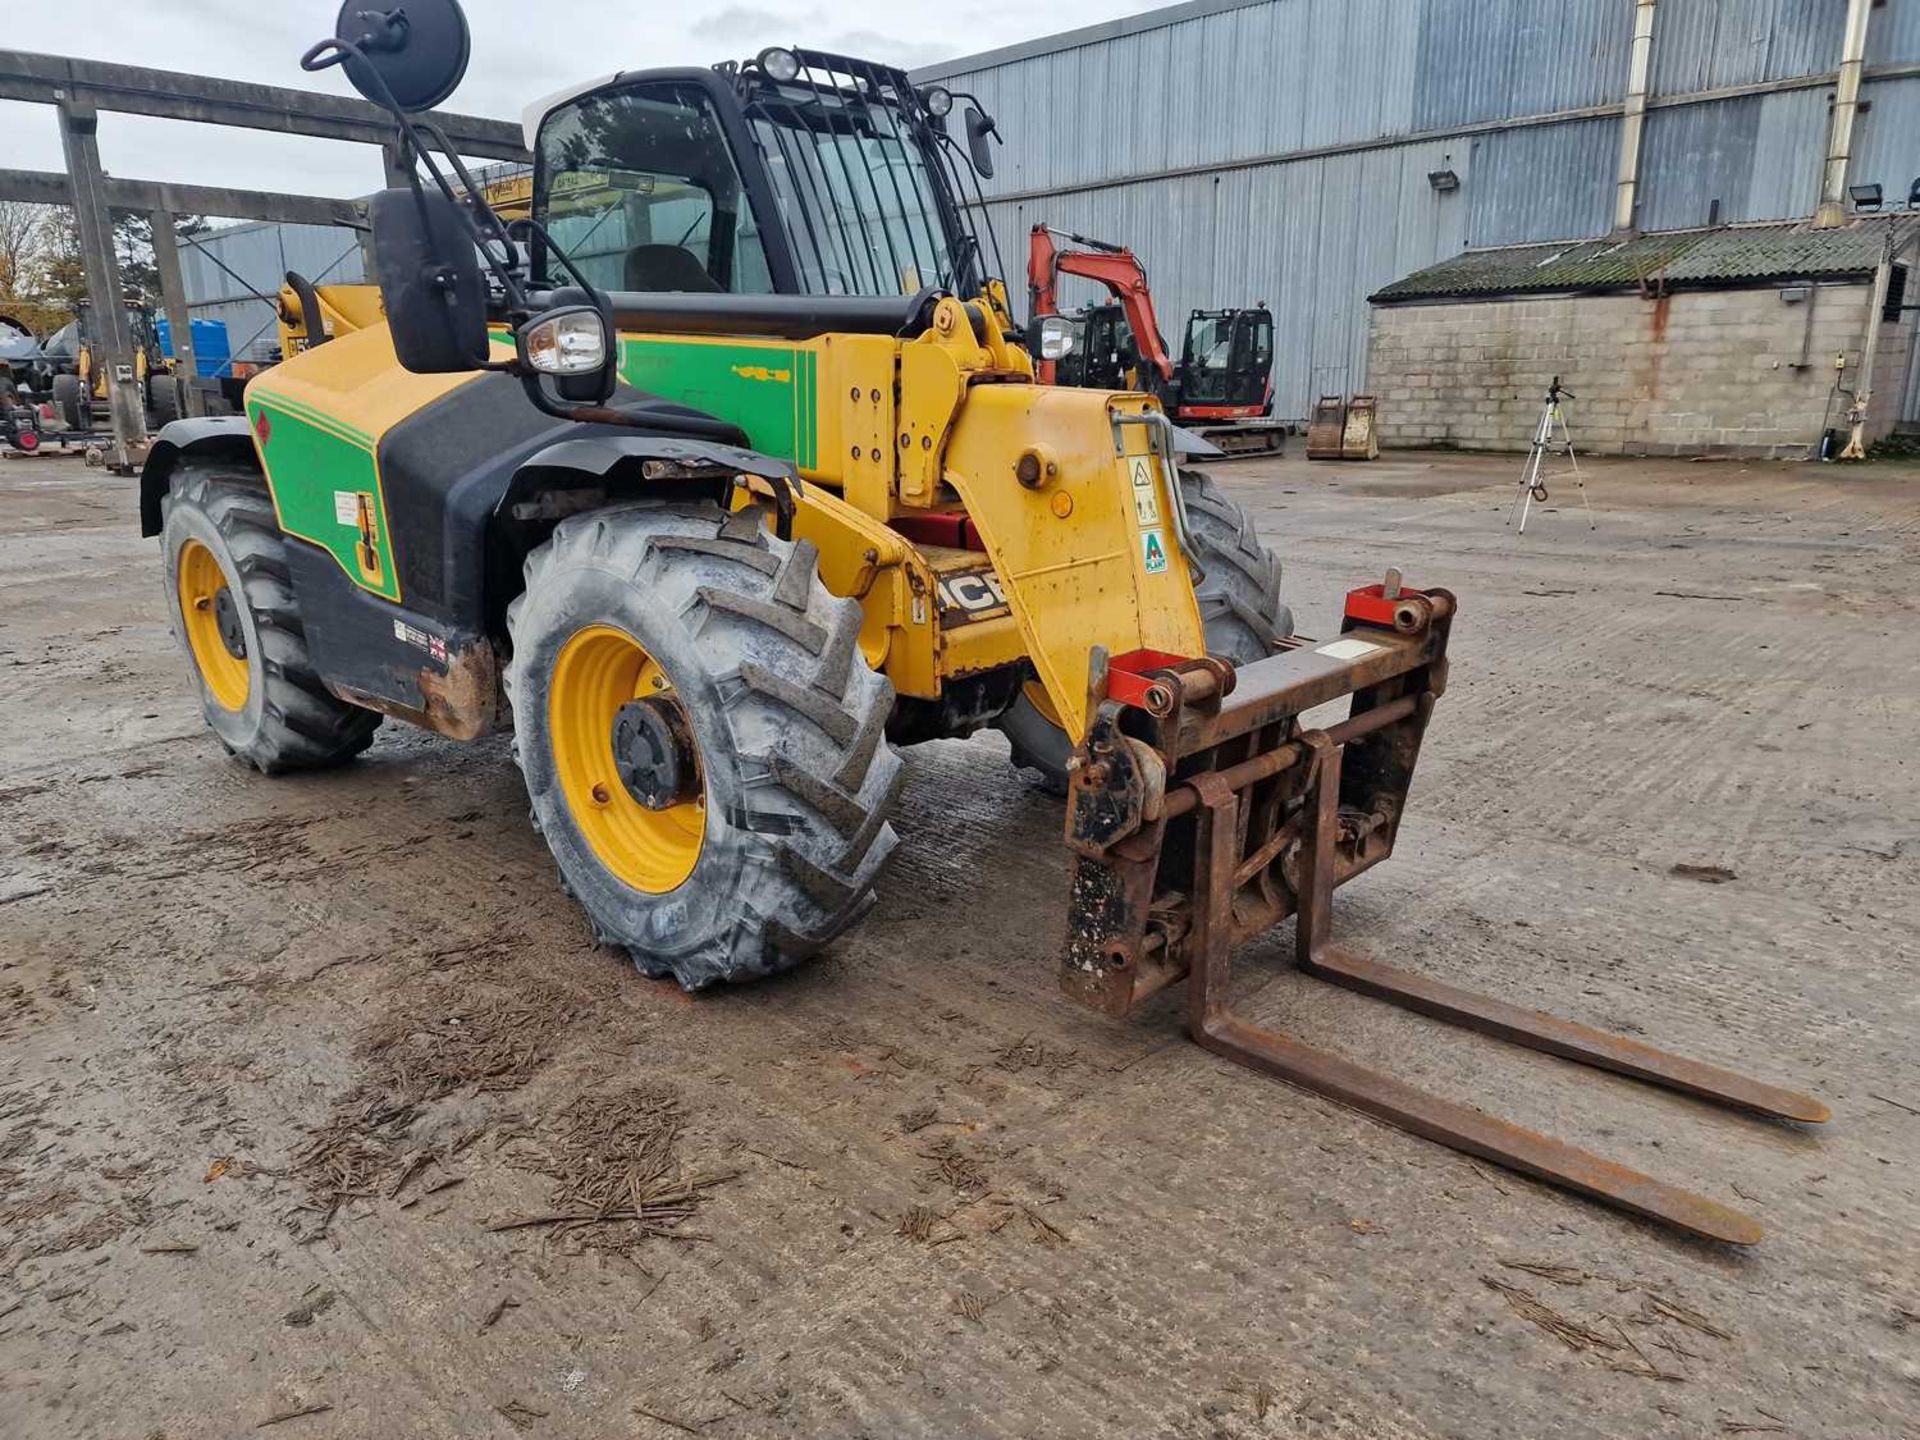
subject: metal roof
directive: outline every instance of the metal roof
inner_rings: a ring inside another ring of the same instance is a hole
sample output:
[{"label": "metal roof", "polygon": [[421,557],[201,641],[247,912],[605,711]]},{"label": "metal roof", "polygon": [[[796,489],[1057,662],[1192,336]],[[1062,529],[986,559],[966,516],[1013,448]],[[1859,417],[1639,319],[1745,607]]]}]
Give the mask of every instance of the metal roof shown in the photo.
[{"label": "metal roof", "polygon": [[1890,232],[1895,254],[1903,253],[1920,234],[1920,216],[1857,217],[1837,228],[1819,229],[1809,221],[1741,225],[1647,233],[1632,237],[1471,249],[1384,287],[1368,298],[1382,304],[1441,298],[1492,297],[1532,293],[1613,291],[1656,283],[1665,288],[1698,288],[1799,279],[1866,277],[1881,261]]}]

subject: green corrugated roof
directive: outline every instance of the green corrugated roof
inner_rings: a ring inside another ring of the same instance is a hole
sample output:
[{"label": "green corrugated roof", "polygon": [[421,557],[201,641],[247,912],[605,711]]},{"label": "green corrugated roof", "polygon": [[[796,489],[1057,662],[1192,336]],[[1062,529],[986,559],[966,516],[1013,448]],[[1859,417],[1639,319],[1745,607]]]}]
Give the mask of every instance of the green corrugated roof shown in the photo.
[{"label": "green corrugated roof", "polygon": [[1628,289],[1656,282],[1666,288],[1870,275],[1879,262],[1890,227],[1898,254],[1920,233],[1920,219],[1907,216],[1857,217],[1837,228],[1815,229],[1810,221],[1738,225],[1696,230],[1653,232],[1626,239],[1611,238],[1473,249],[1386,286],[1369,298],[1376,303],[1459,297],[1489,297],[1529,293]]}]

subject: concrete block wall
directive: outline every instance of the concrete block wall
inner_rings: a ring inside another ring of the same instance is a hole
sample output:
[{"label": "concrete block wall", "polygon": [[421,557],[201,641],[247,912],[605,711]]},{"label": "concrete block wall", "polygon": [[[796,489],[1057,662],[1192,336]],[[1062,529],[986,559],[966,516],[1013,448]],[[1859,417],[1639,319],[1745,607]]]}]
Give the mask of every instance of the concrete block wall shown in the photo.
[{"label": "concrete block wall", "polygon": [[[1383,445],[1524,451],[1529,445],[1546,386],[1555,374],[1576,397],[1565,408],[1578,448],[1596,453],[1729,455],[1804,458],[1825,425],[1838,425],[1847,400],[1833,394],[1836,355],[1845,355],[1847,389],[1858,383],[1871,289],[1863,284],[1817,286],[1809,299],[1789,305],[1777,285],[1745,290],[1687,291],[1657,298],[1628,295],[1575,296],[1374,307],[1370,340],[1369,387],[1378,397]],[[1873,406],[1876,435],[1892,428],[1897,391],[1914,339],[1910,317],[1883,332],[1876,391],[1888,401]]]}]

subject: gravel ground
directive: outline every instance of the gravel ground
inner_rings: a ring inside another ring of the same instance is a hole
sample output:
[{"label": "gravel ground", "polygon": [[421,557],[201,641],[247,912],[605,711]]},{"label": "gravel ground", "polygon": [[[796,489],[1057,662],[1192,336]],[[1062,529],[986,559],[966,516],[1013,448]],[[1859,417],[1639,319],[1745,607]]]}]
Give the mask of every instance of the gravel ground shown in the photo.
[{"label": "gravel ground", "polygon": [[[1330,633],[1342,591],[1393,565],[1461,596],[1453,665],[1395,860],[1340,893],[1338,933],[1384,957],[1808,1090],[1836,1111],[1821,1133],[1745,1118],[1453,1030],[1285,974],[1285,935],[1242,958],[1247,1007],[1322,1044],[1749,1210],[1770,1232],[1752,1253],[1688,1241],[1455,1155],[1207,1056],[1183,1040],[1171,998],[1122,1024],[1070,1008],[1052,988],[1067,872],[1057,806],[1010,773],[997,736],[911,750],[900,854],[870,920],[820,962],[774,983],[692,1000],[596,948],[534,833],[503,741],[462,747],[390,724],[362,762],[333,774],[268,781],[230,764],[204,730],[164,623],[154,546],[136,536],[134,486],[53,457],[0,464],[0,1433],[14,1437],[274,1437],[757,1436],[1867,1437],[1920,1435],[1920,1004],[1917,1000],[1920,649],[1909,582],[1920,547],[1920,469],[1595,463],[1596,531],[1557,494],[1522,540],[1501,526],[1510,458],[1397,455],[1363,468],[1266,459],[1222,470],[1284,557],[1302,630]],[[636,1196],[641,1223],[554,1222],[611,1193]]]}]

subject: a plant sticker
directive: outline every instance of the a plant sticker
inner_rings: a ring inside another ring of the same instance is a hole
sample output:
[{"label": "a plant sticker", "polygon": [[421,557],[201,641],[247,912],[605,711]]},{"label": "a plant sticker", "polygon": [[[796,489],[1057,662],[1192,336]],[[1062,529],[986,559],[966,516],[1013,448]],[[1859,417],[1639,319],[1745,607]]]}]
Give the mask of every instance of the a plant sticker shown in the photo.
[{"label": "a plant sticker", "polygon": [[1143,532],[1141,537],[1144,568],[1147,574],[1163,574],[1168,568],[1168,557],[1162,534],[1158,529]]}]

